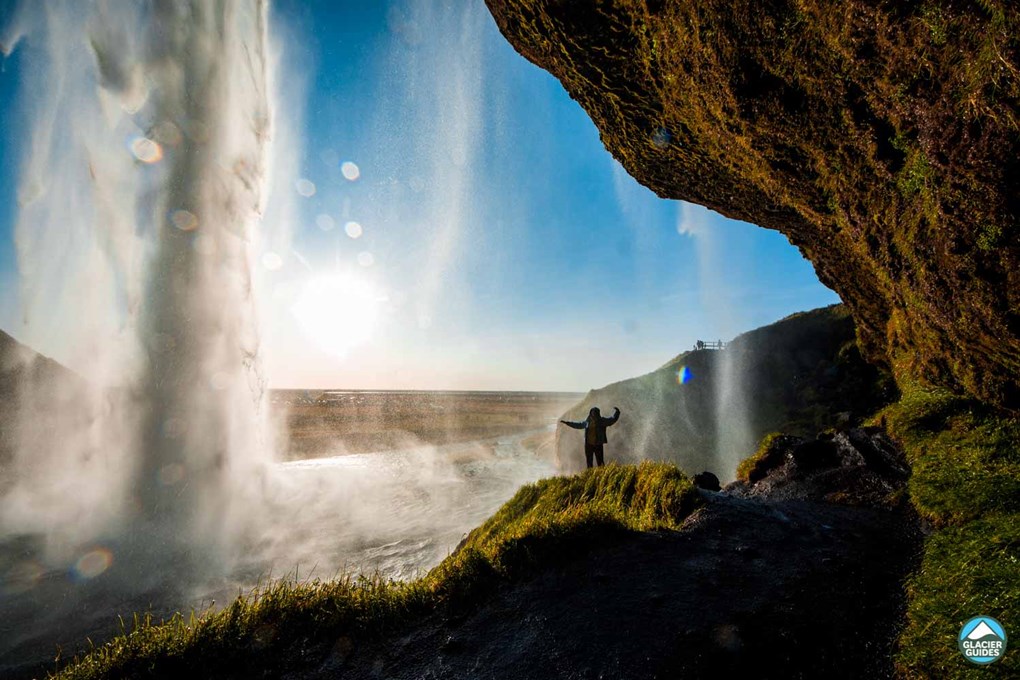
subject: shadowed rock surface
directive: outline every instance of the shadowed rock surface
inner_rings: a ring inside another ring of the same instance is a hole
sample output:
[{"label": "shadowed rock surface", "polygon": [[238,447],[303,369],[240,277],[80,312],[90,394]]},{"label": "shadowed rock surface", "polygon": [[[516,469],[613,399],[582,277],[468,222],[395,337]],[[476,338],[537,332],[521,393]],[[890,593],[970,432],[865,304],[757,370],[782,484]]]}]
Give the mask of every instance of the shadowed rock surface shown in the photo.
[{"label": "shadowed rock surface", "polygon": [[754,459],[746,479],[727,484],[726,491],[734,495],[781,500],[803,499],[854,505],[881,505],[889,501],[894,491],[903,487],[910,474],[909,467],[902,454],[880,428],[855,428],[809,439],[787,435],[773,436]]},{"label": "shadowed rock surface", "polygon": [[901,512],[799,501],[765,502],[703,491],[709,504],[689,519],[683,531],[632,534],[563,567],[546,569],[533,580],[503,591],[476,610],[459,619],[435,618],[402,637],[356,648],[341,640],[316,672],[295,677],[334,678],[448,678],[623,679],[737,677],[774,678],[880,678],[892,676],[892,648],[903,614],[902,579],[916,563],[919,537],[912,519]]},{"label": "shadowed rock surface", "polygon": [[902,454],[879,428],[847,430],[812,442],[793,436],[775,436],[754,470],[754,484],[735,483],[724,492],[699,491],[707,504],[688,518],[680,531],[630,532],[565,563],[548,565],[531,579],[502,589],[474,610],[457,615],[435,615],[401,635],[357,646],[341,638],[314,672],[294,677],[333,678],[603,678],[629,679],[735,677],[776,678],[893,678],[892,656],[905,609],[904,578],[917,566],[922,538],[915,513],[898,499],[909,475]]},{"label": "shadowed rock surface", "polygon": [[897,372],[971,394],[988,403],[1020,409],[1020,185],[1014,180],[1020,170],[1020,6],[1003,1],[906,3],[863,0],[749,1],[620,0],[585,5],[557,0],[485,0],[503,34],[524,57],[553,74],[594,120],[606,147],[631,175],[663,197],[695,201],[727,216],[783,232],[814,265],[820,280],[837,292],[853,313],[866,356],[892,364]]},{"label": "shadowed rock surface", "polygon": [[716,475],[708,471],[703,471],[705,472],[699,473],[692,478],[693,485],[705,490],[717,492],[721,490],[719,479]]}]

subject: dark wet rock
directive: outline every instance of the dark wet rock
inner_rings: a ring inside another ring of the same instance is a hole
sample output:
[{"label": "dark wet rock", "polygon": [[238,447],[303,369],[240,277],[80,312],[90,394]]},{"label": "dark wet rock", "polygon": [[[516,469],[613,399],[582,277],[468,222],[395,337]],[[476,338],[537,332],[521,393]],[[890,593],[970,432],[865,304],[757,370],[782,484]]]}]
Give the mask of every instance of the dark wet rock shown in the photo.
[{"label": "dark wet rock", "polygon": [[854,505],[883,505],[896,501],[896,491],[903,489],[909,476],[909,467],[900,451],[880,428],[853,428],[844,432],[826,433],[814,439],[789,436],[773,437],[754,465],[746,481],[734,482],[726,487],[726,491],[736,496],[764,498],[773,500],[808,499]]},{"label": "dark wet rock", "polygon": [[721,489],[720,483],[718,478],[714,473],[707,471],[694,475],[692,482],[698,487],[710,491],[720,491]]},{"label": "dark wet rock", "polygon": [[775,502],[706,493],[706,506],[691,517],[683,531],[633,533],[580,558],[542,571],[531,579],[502,589],[461,618],[432,617],[410,635],[365,646],[340,672],[328,662],[305,678],[475,678],[544,680],[614,678],[630,680],[721,677],[788,678],[891,678],[893,644],[903,613],[902,579],[916,564],[919,537],[912,517],[898,511],[795,500]]}]

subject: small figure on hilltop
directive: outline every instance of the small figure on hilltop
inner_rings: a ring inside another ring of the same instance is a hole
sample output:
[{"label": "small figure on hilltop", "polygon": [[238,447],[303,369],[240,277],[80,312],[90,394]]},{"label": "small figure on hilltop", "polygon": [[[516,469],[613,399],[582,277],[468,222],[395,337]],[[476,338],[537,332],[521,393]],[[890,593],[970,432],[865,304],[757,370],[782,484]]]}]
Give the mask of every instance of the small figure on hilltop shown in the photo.
[{"label": "small figure on hilltop", "polygon": [[598,407],[593,407],[590,411],[587,420],[576,422],[561,420],[560,422],[572,428],[585,430],[585,441],[584,450],[588,469],[593,466],[593,456],[598,466],[604,466],[604,451],[603,446],[608,442],[606,428],[616,423],[619,419],[621,413],[619,408],[614,407],[614,416],[607,418],[602,417]]}]

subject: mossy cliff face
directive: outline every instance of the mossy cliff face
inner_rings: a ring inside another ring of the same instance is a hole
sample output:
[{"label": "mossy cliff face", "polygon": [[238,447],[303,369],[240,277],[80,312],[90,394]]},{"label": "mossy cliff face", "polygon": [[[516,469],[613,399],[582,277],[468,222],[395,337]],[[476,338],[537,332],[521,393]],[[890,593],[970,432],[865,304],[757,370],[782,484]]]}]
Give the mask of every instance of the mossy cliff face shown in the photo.
[{"label": "mossy cliff face", "polygon": [[727,216],[781,231],[813,262],[820,280],[838,292],[855,317],[862,346],[871,359],[892,365],[898,374],[966,392],[988,403],[1020,409],[1020,58],[1020,8],[1003,0],[972,2],[865,2],[854,0],[723,0],[700,2],[673,0],[605,0],[584,3],[561,0],[485,0],[504,35],[523,56],[556,76],[596,123],[606,147],[634,177],[661,196],[700,203]]}]

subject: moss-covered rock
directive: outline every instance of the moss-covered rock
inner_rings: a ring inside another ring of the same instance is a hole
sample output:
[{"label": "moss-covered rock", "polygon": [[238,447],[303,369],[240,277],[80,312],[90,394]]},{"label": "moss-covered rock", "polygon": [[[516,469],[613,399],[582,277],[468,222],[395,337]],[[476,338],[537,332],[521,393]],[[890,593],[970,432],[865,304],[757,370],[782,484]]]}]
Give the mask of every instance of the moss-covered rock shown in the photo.
[{"label": "moss-covered rock", "polygon": [[885,3],[856,0],[711,0],[604,0],[583,4],[550,0],[486,0],[502,32],[521,54],[557,77],[597,124],[606,147],[634,177],[663,197],[695,201],[727,216],[781,231],[812,261],[822,282],[836,290],[852,311],[866,355],[894,366],[898,372],[977,397],[985,402],[1020,409],[1020,184],[1015,181],[1020,169],[1020,8],[1003,0]]}]

